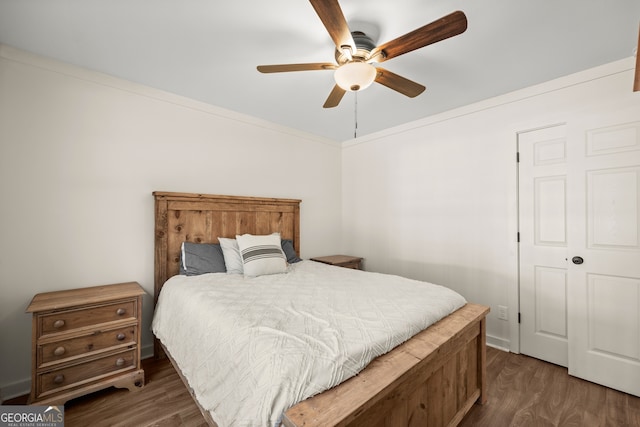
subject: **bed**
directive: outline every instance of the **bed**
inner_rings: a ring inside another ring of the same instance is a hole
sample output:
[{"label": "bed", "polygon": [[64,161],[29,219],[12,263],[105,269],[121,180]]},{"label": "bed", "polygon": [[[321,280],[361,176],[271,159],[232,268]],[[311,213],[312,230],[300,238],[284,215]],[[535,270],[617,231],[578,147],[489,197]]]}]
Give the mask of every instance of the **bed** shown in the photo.
[{"label": "bed", "polygon": [[[327,390],[299,402],[293,402],[277,421],[287,427],[318,426],[456,426],[475,403],[483,403],[486,398],[485,321],[488,308],[477,304],[466,303],[460,308],[386,353],[376,358],[356,375]],[[155,202],[155,303],[164,285],[179,272],[182,242],[215,243],[219,237],[233,238],[241,234],[264,235],[279,233],[280,237],[291,242],[296,254],[300,254],[300,200],[179,193],[154,192]],[[206,421],[213,426],[217,425],[210,412],[201,405],[184,373],[189,370],[157,339],[154,344],[156,357],[168,357],[192,394]],[[316,266],[308,265],[299,270],[311,268],[314,275]],[[302,266],[313,261],[303,261]],[[333,269],[341,268],[324,266]]]}]

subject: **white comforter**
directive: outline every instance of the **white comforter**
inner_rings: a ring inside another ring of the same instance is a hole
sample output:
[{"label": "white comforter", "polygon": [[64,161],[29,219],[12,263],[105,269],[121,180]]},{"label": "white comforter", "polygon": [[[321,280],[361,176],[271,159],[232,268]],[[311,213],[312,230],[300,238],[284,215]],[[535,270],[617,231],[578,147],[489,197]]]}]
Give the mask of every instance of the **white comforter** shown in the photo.
[{"label": "white comforter", "polygon": [[296,403],[332,387],[355,375],[376,357],[388,351],[465,304],[464,298],[448,288],[400,277],[334,267],[311,261],[302,261],[289,267],[287,273],[249,278],[236,274],[215,273],[198,276],[175,276],[166,282],[159,297],[152,328],[180,367],[202,407],[209,411],[219,426],[273,426],[278,424],[284,411]]}]

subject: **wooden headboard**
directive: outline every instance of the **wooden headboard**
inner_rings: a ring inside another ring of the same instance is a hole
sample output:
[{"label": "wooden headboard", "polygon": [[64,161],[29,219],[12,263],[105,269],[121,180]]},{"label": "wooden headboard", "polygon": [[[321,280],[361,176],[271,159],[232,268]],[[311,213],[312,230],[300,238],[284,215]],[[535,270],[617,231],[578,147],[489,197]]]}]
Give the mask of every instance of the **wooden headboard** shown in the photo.
[{"label": "wooden headboard", "polygon": [[268,234],[279,231],[282,239],[292,239],[295,251],[300,255],[300,227],[299,206],[302,201],[295,199],[282,199],[165,192],[153,192],[155,199],[155,268],[154,303],[165,281],[179,272],[181,245],[184,241],[199,243],[218,243],[218,237],[234,238],[238,234]]}]

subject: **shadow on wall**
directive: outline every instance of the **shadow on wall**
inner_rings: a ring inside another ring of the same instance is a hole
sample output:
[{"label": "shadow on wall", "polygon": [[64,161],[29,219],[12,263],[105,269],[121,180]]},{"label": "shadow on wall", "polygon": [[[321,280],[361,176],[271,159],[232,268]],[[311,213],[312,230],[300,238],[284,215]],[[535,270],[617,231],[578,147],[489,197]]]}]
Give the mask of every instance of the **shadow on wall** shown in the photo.
[{"label": "shadow on wall", "polygon": [[[374,256],[364,257],[364,270],[397,275],[409,278],[428,282],[447,287],[461,294],[467,301],[489,306],[491,310],[487,318],[487,334],[501,341],[509,341],[509,322],[498,318],[498,305],[509,306],[508,296],[509,280],[513,280],[506,276],[491,270],[471,268],[467,266],[460,265],[420,262],[396,258],[382,258]],[[508,310],[512,313],[517,313],[517,307]]]}]

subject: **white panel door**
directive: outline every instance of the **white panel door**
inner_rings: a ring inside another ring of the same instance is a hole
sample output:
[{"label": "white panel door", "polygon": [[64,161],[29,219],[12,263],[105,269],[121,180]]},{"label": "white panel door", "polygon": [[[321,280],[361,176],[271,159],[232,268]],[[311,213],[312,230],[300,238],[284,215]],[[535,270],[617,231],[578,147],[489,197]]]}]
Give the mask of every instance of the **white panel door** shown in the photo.
[{"label": "white panel door", "polygon": [[605,108],[592,114],[583,113],[579,119],[570,120],[567,124],[519,133],[519,192],[521,352],[557,364],[567,366],[570,374],[632,394],[640,395],[640,110],[631,100],[628,105]]},{"label": "white panel door", "polygon": [[567,197],[567,142],[565,125],[559,125],[518,134],[519,166],[520,260],[520,351],[525,354],[563,366],[567,366],[567,342],[568,338],[567,311],[567,287],[568,283],[567,260],[568,240]]},{"label": "white panel door", "polygon": [[636,104],[625,108],[621,107],[584,117],[579,121],[570,122],[567,129],[569,141],[568,202],[567,208],[570,218],[568,230],[568,253],[569,257],[568,280],[569,374],[576,376],[632,394],[640,397],[640,110]]}]

